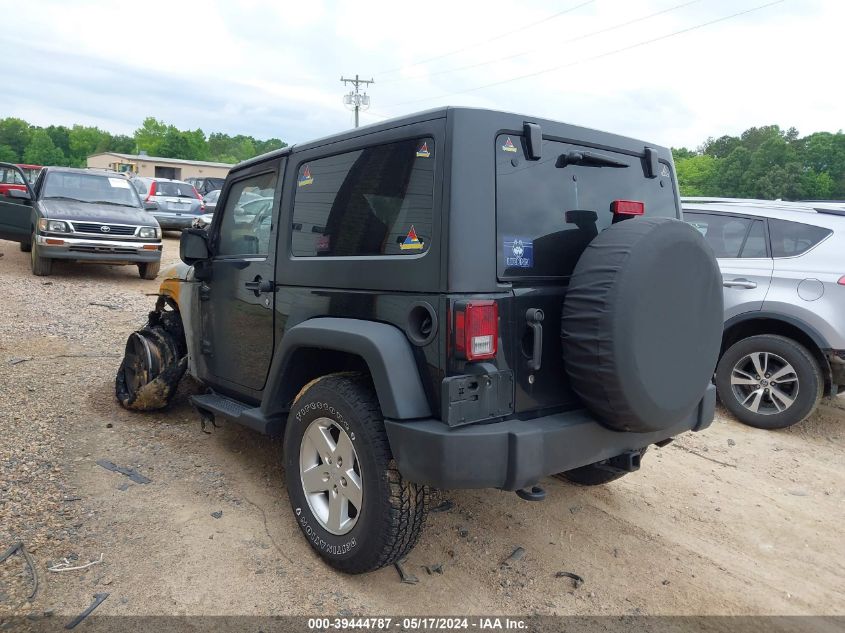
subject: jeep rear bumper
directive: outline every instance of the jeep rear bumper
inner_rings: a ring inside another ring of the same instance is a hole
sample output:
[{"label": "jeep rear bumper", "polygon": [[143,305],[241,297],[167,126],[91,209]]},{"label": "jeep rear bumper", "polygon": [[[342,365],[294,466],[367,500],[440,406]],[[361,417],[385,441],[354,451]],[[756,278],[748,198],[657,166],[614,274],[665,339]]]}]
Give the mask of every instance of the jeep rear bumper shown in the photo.
[{"label": "jeep rear bumper", "polygon": [[666,430],[647,433],[615,432],[601,425],[585,409],[551,415],[526,421],[514,420],[488,424],[476,424],[452,428],[438,420],[397,421],[384,420],[394,458],[403,476],[413,482],[445,489],[470,488],[498,488],[506,490],[517,490],[535,484],[540,478],[603,460],[662,441],[688,431],[699,431],[709,426],[715,415],[716,389],[711,383],[698,406],[688,418]]}]

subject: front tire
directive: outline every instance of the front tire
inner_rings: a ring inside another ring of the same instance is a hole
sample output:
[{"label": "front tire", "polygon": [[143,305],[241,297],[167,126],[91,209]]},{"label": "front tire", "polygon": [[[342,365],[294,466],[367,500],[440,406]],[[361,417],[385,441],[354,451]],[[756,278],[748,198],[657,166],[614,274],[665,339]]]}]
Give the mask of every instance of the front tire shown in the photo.
[{"label": "front tire", "polygon": [[809,351],[802,345],[790,338],[774,335],[757,335],[741,340],[730,347],[720,359],[716,372],[716,385],[721,402],[737,419],[745,424],[762,429],[776,429],[788,427],[806,419],[815,409],[823,393],[823,378],[818,364]]},{"label": "front tire", "polygon": [[39,252],[34,233],[31,238],[31,247],[30,252],[31,270],[34,275],[39,276],[48,276],[51,274],[53,265],[53,260],[50,258],[41,257]]},{"label": "front tire", "polygon": [[138,263],[139,276],[143,279],[148,280],[153,280],[158,276],[160,269],[160,261],[154,262]]},{"label": "front tire", "polygon": [[411,483],[403,478],[393,459],[376,395],[368,378],[359,374],[328,375],[311,383],[295,402],[288,420],[284,441],[284,464],[290,502],[300,528],[316,552],[331,566],[341,571],[354,574],[368,572],[396,562],[413,548],[423,527],[428,508],[429,492],[427,487]]},{"label": "front tire", "polygon": [[31,252],[32,247],[32,243],[22,242],[18,244],[21,252],[27,253]]}]

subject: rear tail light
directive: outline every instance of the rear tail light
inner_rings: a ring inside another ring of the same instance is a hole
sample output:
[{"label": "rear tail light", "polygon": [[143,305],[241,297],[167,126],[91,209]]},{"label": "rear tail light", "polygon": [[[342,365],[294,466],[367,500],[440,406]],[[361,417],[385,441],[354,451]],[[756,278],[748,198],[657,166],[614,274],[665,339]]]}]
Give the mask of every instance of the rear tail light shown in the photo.
[{"label": "rear tail light", "polygon": [[496,301],[472,301],[459,303],[456,307],[455,314],[455,350],[457,355],[469,361],[481,360],[495,358],[497,351],[498,329],[498,307]]},{"label": "rear tail light", "polygon": [[616,200],[611,203],[611,212],[616,215],[635,216],[644,215],[645,209],[644,202],[639,201],[621,200]]},{"label": "rear tail light", "polygon": [[844,275],[838,280],[838,284],[841,285],[845,286],[845,275]]},{"label": "rear tail light", "polygon": [[151,198],[155,195],[156,191],[156,182],[152,181],[150,185],[149,191],[145,200],[145,202],[149,202]]}]

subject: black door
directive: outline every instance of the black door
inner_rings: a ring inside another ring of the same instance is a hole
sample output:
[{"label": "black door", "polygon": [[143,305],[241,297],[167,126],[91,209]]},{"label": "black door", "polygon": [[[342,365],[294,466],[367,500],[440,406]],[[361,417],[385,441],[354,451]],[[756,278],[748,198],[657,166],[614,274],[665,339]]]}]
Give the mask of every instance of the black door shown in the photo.
[{"label": "black door", "polygon": [[3,193],[0,197],[0,239],[28,243],[30,239],[32,219],[32,208],[33,200],[14,196],[27,194],[32,198],[32,187],[28,185],[23,172],[15,165],[0,162],[0,181],[3,185]]},{"label": "black door", "polygon": [[275,218],[278,211],[277,166],[274,162],[271,170],[253,173],[233,182],[221,200],[224,204],[216,211],[223,216],[215,219],[210,278],[206,283],[209,291],[202,293],[204,355],[214,383],[237,390],[243,388],[255,392],[263,389],[274,346],[273,323],[275,289],[274,266],[276,226]]}]

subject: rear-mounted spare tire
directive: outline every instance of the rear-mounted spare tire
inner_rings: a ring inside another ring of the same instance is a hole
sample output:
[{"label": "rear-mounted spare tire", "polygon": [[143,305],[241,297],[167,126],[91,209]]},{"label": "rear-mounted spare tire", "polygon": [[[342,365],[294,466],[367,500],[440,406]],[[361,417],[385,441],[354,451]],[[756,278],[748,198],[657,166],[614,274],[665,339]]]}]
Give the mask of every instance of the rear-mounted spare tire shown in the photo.
[{"label": "rear-mounted spare tire", "polygon": [[580,257],[570,281],[562,312],[562,342],[564,365],[573,389],[601,423],[614,430],[636,432],[657,431],[671,427],[691,414],[703,396],[716,366],[723,327],[723,303],[721,277],[714,254],[697,230],[682,221],[665,218],[632,218],[612,225],[595,238]]}]

